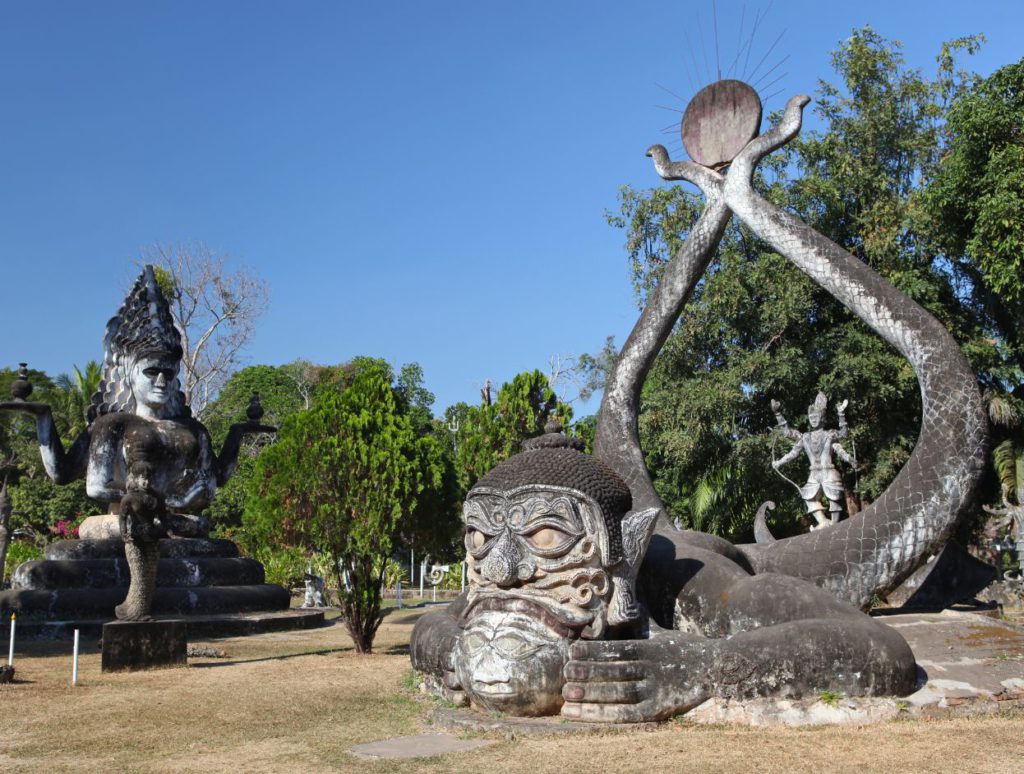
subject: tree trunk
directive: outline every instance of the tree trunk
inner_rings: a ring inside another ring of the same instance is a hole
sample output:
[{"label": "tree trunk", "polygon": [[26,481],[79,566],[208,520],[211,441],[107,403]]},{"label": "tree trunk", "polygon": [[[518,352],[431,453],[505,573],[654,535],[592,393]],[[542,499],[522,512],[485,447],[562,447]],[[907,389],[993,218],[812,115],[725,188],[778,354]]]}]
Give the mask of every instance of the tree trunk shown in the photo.
[{"label": "tree trunk", "polygon": [[5,478],[2,488],[0,488],[0,587],[4,587],[3,578],[5,577],[6,563],[6,558],[11,536],[9,525],[12,512],[12,508],[7,490],[7,483]]}]

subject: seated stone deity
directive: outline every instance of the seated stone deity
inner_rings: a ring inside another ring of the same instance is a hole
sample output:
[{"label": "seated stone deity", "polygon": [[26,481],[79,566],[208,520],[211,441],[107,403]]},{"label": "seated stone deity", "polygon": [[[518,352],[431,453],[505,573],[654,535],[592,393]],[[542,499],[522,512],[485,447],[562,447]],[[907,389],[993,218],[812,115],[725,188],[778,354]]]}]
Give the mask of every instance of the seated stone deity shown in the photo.
[{"label": "seated stone deity", "polygon": [[208,430],[191,416],[178,382],[182,354],[181,339],[151,266],[146,266],[115,316],[108,322],[104,342],[103,378],[89,408],[89,425],[66,452],[56,429],[49,405],[20,399],[0,403],[0,410],[19,411],[34,415],[40,452],[46,473],[58,484],[85,476],[87,495],[107,505],[118,520],[132,577],[126,601],[115,610],[119,619],[140,620],[149,617],[159,555],[156,540],[167,534],[189,536],[205,534],[205,521],[197,514],[210,503],[218,485],[226,481],[235,469],[241,440],[246,433],[274,431],[258,422],[261,410],[231,427],[220,455],[214,454]]}]

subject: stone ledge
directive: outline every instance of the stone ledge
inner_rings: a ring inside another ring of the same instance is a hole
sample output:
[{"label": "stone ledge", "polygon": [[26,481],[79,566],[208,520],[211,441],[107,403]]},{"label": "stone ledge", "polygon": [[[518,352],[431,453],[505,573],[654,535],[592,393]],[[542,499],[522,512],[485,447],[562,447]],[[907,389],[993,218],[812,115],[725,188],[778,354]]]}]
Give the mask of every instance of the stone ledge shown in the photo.
[{"label": "stone ledge", "polygon": [[182,666],[187,666],[187,638],[188,628],[186,622],[179,620],[153,620],[149,621],[119,621],[104,624],[102,628],[101,659],[102,672],[131,671]]}]

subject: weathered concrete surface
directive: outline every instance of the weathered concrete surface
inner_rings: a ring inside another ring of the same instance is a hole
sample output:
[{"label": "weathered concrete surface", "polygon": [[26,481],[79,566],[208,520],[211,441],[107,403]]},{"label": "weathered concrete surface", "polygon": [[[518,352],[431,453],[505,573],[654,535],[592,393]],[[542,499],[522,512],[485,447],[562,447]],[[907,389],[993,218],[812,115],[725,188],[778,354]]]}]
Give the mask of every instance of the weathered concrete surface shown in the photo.
[{"label": "weathered concrete surface", "polygon": [[494,743],[494,740],[464,740],[445,734],[424,734],[413,736],[400,737],[354,746],[348,751],[361,759],[408,759],[435,756],[473,749]]},{"label": "weathered concrete surface", "polygon": [[633,723],[592,723],[569,720],[558,715],[537,717],[519,717],[494,715],[467,708],[447,708],[439,707],[431,712],[430,719],[433,726],[447,731],[458,732],[498,733],[507,735],[528,736],[573,733],[604,733],[617,730],[624,731],[653,730],[659,726],[657,722]]},{"label": "weathered concrete surface", "polygon": [[919,666],[919,690],[905,698],[850,698],[837,695],[826,695],[799,700],[761,699],[745,700],[711,699],[685,715],[686,720],[699,723],[730,723],[761,726],[784,725],[811,725],[878,722],[899,717],[936,717],[990,713],[1024,707],[1024,626],[974,613],[947,610],[940,613],[911,613],[886,615],[878,619],[900,633],[911,646]]}]

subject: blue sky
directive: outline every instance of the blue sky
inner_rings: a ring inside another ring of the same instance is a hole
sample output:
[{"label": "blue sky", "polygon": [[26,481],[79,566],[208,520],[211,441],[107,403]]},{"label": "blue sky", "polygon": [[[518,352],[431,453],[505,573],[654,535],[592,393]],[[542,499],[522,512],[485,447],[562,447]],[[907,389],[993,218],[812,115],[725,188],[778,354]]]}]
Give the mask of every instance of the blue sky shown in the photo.
[{"label": "blue sky", "polygon": [[[621,184],[648,187],[660,184],[644,152],[679,115],[658,106],[683,107],[683,100],[714,78],[714,22],[711,2],[341,2],[5,2],[0,10],[0,366],[23,360],[54,374],[101,356],[102,330],[134,276],[141,246],[197,239],[258,271],[271,285],[271,306],[246,354],[249,363],[280,364],[300,357],[331,364],[362,354],[421,363],[438,412],[458,400],[473,402],[486,378],[500,384],[521,370],[547,367],[550,356],[596,351],[610,333],[622,342],[636,318],[622,234],[604,223]],[[908,62],[931,73],[941,41],[981,31],[989,41],[968,65],[984,74],[1020,58],[1024,15],[1016,2],[801,2],[776,0],[759,27],[748,68],[784,33],[760,72],[786,55],[769,109],[831,77],[830,52],[856,27],[869,23],[885,36],[903,41]],[[756,12],[768,3],[717,2],[720,59],[726,71]]]}]

